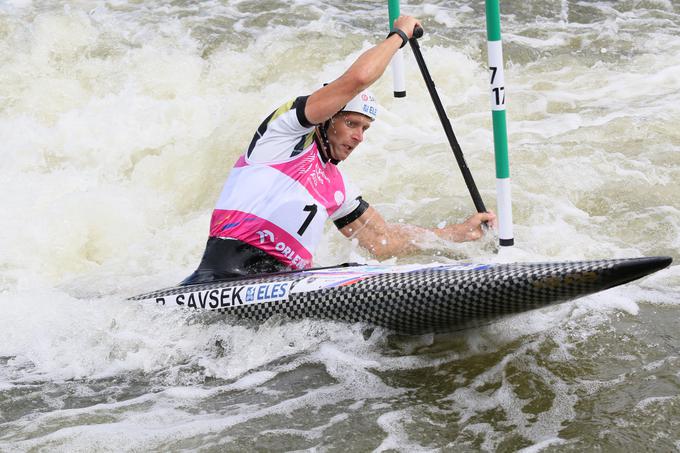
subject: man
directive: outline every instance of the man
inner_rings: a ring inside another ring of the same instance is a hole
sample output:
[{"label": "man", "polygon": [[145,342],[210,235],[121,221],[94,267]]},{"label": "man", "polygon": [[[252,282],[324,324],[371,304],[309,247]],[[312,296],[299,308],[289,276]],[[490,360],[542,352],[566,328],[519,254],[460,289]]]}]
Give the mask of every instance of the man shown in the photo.
[{"label": "man", "polygon": [[420,249],[418,242],[424,235],[433,234],[447,240],[459,242],[479,239],[483,234],[481,226],[484,222],[495,223],[495,214],[478,212],[463,223],[436,229],[427,229],[408,225],[388,224],[379,213],[366,202],[340,172],[336,164],[346,159],[363,140],[377,114],[377,106],[374,96],[366,89],[381,76],[397,50],[408,42],[418,21],[414,17],[402,16],[393,23],[395,27],[386,40],[363,53],[341,77],[308,96],[299,97],[277,109],[260,125],[244,155],[237,161],[224,186],[212,216],[209,239],[200,266],[183,284],[196,284],[233,276],[309,268],[312,264],[312,253],[321,238],[326,219],[330,218],[345,236],[357,239],[359,244],[380,259],[412,253]]}]

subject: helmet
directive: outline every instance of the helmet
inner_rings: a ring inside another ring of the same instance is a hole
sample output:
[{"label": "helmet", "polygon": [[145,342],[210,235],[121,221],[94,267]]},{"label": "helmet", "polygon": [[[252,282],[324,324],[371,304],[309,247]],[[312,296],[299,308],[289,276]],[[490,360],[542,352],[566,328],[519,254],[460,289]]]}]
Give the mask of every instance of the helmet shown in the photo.
[{"label": "helmet", "polygon": [[363,90],[346,104],[340,111],[352,112],[356,112],[364,115],[370,118],[372,121],[375,120],[378,112],[378,105],[375,97],[369,90]]}]

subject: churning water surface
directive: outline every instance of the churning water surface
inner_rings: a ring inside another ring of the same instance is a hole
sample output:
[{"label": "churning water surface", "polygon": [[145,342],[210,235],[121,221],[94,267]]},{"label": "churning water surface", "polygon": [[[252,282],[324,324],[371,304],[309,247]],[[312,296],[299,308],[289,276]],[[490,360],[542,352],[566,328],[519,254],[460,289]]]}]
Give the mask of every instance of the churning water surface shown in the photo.
[{"label": "churning water surface", "polygon": [[[360,53],[387,35],[387,1],[262,1],[6,0],[0,3],[0,207],[0,451],[247,451],[251,450],[382,451],[487,451],[680,450],[680,307],[680,267],[674,266],[644,280],[580,300],[452,335],[404,337],[358,325],[312,321],[290,323],[275,319],[257,328],[127,302],[127,296],[175,284],[193,270],[202,253],[212,207],[227,173],[261,121],[276,106],[338,77]],[[388,262],[557,260],[662,255],[680,259],[680,0],[589,1],[511,0],[502,3],[516,248],[496,254],[488,241]],[[431,226],[464,219],[474,209],[409,49],[405,53],[408,98],[393,99],[390,71],[374,86],[383,110],[364,143],[343,166],[368,201],[390,221]],[[483,1],[404,2],[401,11],[421,18],[426,32],[420,46],[484,200],[493,209],[495,190]],[[319,265],[373,260],[329,225],[316,258]]]}]

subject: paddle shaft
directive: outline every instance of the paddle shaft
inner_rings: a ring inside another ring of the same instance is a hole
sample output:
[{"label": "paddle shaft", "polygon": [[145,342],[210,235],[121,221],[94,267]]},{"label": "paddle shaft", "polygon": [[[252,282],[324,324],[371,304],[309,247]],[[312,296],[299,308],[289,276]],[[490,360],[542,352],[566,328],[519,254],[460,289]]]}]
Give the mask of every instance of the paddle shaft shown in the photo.
[{"label": "paddle shaft", "polygon": [[465,161],[462,151],[453,131],[450,121],[443,107],[440,99],[436,90],[434,82],[431,77],[422,55],[417,39],[423,35],[422,28],[416,27],[413,37],[409,41],[413,52],[433,102],[436,110],[445,132],[468,189],[478,212],[486,212],[485,206],[477,188],[471,173]]}]

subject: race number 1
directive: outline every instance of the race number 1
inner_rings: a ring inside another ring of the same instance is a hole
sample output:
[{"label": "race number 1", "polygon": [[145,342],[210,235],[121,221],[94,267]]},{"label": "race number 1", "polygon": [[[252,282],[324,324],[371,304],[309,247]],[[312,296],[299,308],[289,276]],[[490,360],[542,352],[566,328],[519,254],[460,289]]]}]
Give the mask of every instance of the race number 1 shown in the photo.
[{"label": "race number 1", "polygon": [[298,236],[302,236],[308,227],[312,220],[316,214],[318,209],[317,205],[313,204],[307,205],[302,210],[309,213],[305,220],[297,232]]}]

